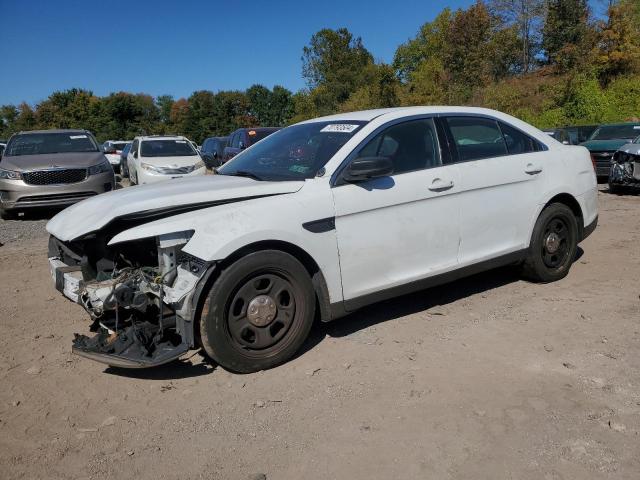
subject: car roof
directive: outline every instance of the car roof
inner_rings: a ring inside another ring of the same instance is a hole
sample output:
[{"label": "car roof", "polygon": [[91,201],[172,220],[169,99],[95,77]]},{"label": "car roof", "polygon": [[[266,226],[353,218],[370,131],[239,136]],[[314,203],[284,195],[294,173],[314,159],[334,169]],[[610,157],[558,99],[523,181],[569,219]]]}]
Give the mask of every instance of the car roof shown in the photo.
[{"label": "car roof", "polygon": [[46,129],[42,130],[36,130],[22,131],[16,133],[18,134],[31,134],[54,133],[92,133],[87,130],[83,129]]},{"label": "car roof", "polygon": [[610,127],[625,126],[636,126],[640,125],[640,122],[622,122],[620,123],[612,123],[602,124],[598,125],[598,128],[603,127],[607,127],[612,126]]},{"label": "car roof", "polygon": [[474,114],[491,115],[502,114],[502,113],[491,109],[475,107],[453,106],[413,106],[409,107],[398,107],[349,112],[320,117],[300,122],[300,124],[330,121],[364,121],[368,122],[376,118],[387,115],[401,113],[406,113],[406,115],[417,114],[440,114],[455,113],[459,114],[463,113]]},{"label": "car roof", "polygon": [[158,140],[190,140],[183,136],[173,135],[150,135],[148,136],[143,136],[135,137],[141,141]]}]

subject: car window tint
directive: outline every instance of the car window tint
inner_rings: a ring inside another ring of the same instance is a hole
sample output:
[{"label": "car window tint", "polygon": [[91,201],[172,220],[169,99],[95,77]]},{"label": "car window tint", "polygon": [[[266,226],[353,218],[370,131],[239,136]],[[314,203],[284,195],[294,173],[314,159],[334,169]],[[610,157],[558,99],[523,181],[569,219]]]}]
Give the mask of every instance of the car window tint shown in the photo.
[{"label": "car window tint", "polygon": [[[538,145],[536,141],[524,133],[505,123],[500,122],[500,128],[504,137],[509,154],[518,154],[538,151]],[[568,133],[564,130],[560,130],[559,135],[559,141],[565,141],[569,142]]]},{"label": "car window tint", "polygon": [[394,174],[435,167],[441,165],[439,151],[434,124],[431,119],[421,119],[406,122],[391,126],[377,135],[360,150],[358,157],[375,157],[379,156],[391,158],[394,165]]},{"label": "car window tint", "polygon": [[476,117],[449,117],[446,120],[457,148],[460,160],[466,161],[494,157],[505,155],[508,153],[505,141],[496,121],[491,119]]}]

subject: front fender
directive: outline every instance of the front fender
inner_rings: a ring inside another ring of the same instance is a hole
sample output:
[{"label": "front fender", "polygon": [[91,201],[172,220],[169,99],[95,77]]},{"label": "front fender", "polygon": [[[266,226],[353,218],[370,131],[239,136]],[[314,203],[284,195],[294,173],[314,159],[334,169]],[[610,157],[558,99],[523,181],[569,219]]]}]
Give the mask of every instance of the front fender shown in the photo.
[{"label": "front fender", "polygon": [[183,231],[194,231],[193,236],[183,248],[184,252],[209,262],[222,260],[243,247],[262,241],[281,241],[295,245],[309,254],[318,265],[326,281],[331,303],[342,301],[342,289],[340,277],[337,241],[335,229],[316,233],[304,229],[303,224],[334,216],[333,205],[328,184],[318,181],[311,181],[297,194],[267,197],[211,207],[158,220],[123,231],[110,240],[109,245]]}]

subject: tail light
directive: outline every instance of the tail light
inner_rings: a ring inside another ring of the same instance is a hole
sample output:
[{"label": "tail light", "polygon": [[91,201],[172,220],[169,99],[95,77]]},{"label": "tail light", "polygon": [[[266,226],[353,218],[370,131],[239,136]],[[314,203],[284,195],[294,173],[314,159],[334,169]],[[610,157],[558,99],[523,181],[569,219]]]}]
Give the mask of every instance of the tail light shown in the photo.
[{"label": "tail light", "polygon": [[596,160],[594,155],[592,154],[590,155],[592,163],[592,165],[595,172],[596,170]]}]

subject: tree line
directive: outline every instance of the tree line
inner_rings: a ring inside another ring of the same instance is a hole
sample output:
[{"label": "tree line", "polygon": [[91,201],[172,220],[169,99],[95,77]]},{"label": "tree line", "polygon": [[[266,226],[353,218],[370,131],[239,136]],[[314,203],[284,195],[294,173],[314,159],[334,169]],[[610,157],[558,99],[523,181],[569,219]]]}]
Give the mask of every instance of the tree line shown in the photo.
[{"label": "tree line", "polygon": [[640,2],[636,0],[608,0],[605,17],[595,16],[586,0],[479,0],[467,9],[444,9],[434,19],[422,25],[416,34],[398,47],[390,64],[376,61],[361,39],[344,28],[319,30],[302,50],[302,74],[307,87],[294,93],[281,86],[270,89],[256,84],[244,91],[197,91],[187,98],[174,99],[170,94],[154,98],[150,95],[119,92],[101,98],[86,90],[72,89],[54,93],[33,107],[26,103],[0,106],[0,138],[5,138],[15,131],[39,128],[87,128],[100,139],[127,139],[139,134],[178,133],[200,142],[209,135],[226,135],[237,128],[247,126],[281,126],[314,117],[344,111],[411,105],[449,104],[483,106],[508,112],[542,128],[565,125],[637,120],[640,115]]}]

